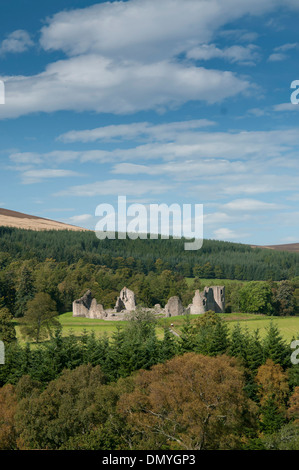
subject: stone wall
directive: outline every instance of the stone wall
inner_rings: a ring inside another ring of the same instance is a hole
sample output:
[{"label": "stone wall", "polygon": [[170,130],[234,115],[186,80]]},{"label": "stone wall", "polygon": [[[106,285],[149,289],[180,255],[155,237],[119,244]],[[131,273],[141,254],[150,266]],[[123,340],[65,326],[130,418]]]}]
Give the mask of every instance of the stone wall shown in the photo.
[{"label": "stone wall", "polygon": [[165,307],[165,315],[166,317],[170,317],[174,316],[183,315],[185,312],[185,310],[179,297],[177,296],[172,296],[168,301]]},{"label": "stone wall", "polygon": [[129,311],[134,311],[136,307],[136,303],[135,296],[134,292],[124,287],[121,291],[119,296],[117,299],[115,307],[116,312],[120,312],[123,310]]},{"label": "stone wall", "polygon": [[102,305],[97,303],[96,299],[92,297],[92,293],[89,289],[81,298],[73,302],[73,317],[78,317],[93,318],[102,319],[107,316],[105,311]]},{"label": "stone wall", "polygon": [[[174,296],[169,299],[164,309],[158,304],[152,309],[148,308],[147,310],[151,310],[155,314],[169,317],[183,315],[188,312],[191,314],[202,314],[209,310],[222,314],[225,310],[225,286],[213,286],[211,287],[205,287],[203,291],[196,290],[192,303],[185,309],[182,304],[181,300],[178,296]],[[124,320],[127,313],[136,310],[136,301],[134,292],[124,287],[121,291],[115,305],[114,309],[109,309],[105,311],[102,305],[97,303],[96,299],[92,297],[90,289],[79,299],[73,302],[73,316],[98,319],[117,319]]]},{"label": "stone wall", "polygon": [[225,286],[213,286],[211,287],[205,287],[203,292],[200,293],[199,290],[196,291],[194,296],[193,301],[188,307],[190,314],[201,314],[209,310],[211,310],[217,313],[223,313],[225,310]]}]

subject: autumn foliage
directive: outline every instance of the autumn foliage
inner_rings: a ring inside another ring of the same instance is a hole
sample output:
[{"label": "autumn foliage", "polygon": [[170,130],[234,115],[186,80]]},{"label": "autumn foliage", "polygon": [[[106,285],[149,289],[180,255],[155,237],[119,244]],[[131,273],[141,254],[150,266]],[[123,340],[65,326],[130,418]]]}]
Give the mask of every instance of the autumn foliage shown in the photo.
[{"label": "autumn foliage", "polygon": [[151,371],[140,371],[135,379],[135,390],[131,393],[123,395],[120,400],[119,408],[137,432],[140,448],[160,449],[165,446],[175,449],[190,450],[234,448],[244,430],[247,421],[253,416],[254,405],[243,393],[244,383],[243,374],[234,359],[227,356],[209,357],[192,353],[188,353],[183,356],[175,358],[162,365],[154,366]]}]

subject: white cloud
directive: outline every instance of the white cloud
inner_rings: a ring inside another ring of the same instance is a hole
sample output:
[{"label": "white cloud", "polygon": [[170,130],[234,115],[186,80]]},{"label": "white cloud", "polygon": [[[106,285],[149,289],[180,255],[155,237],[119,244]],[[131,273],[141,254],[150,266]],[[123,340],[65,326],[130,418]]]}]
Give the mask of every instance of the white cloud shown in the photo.
[{"label": "white cloud", "polygon": [[274,8],[281,2],[273,0],[225,0],[196,0],[132,0],[128,2],[118,2],[97,4],[80,10],[61,12],[53,16],[42,30],[41,45],[47,50],[62,50],[69,55],[76,55],[94,53],[120,59],[130,59],[145,61],[158,61],[165,57],[173,56],[190,48],[192,45],[209,42],[219,28],[245,15],[260,15]]},{"label": "white cloud", "polygon": [[[216,132],[211,132],[199,131],[195,129],[178,132],[174,132],[174,137],[171,132],[161,135],[153,126],[153,134],[158,141],[124,149],[118,148],[106,152],[100,151],[99,157],[94,150],[94,154],[87,152],[77,152],[78,156],[85,154],[85,160],[107,158],[110,154],[110,161],[129,160],[135,160],[162,159],[170,161],[185,158],[198,160],[200,158],[218,158],[230,160],[239,159],[258,158],[258,162],[261,162],[260,156],[263,155],[263,161],[270,157],[284,157],[297,145],[298,139],[298,129],[263,131]],[[137,131],[134,123],[133,130],[127,126],[128,133]],[[84,137],[88,139],[90,137],[87,133]],[[80,138],[79,136],[75,134],[74,139]],[[170,140],[165,142],[164,139],[168,138]],[[102,134],[105,135],[105,127]],[[21,153],[19,158],[23,158]]]},{"label": "white cloud", "polygon": [[120,180],[107,180],[105,181],[100,181],[88,184],[73,186],[65,190],[59,192],[54,195],[59,196],[77,196],[84,197],[120,195],[137,196],[147,194],[162,194],[174,189],[174,184],[168,184],[162,181],[140,181]]},{"label": "white cloud", "polygon": [[274,52],[269,56],[268,61],[273,62],[281,61],[286,60],[289,56],[284,53],[293,49],[297,49],[299,44],[297,42],[295,43],[287,43],[280,46],[274,48]]},{"label": "white cloud", "polygon": [[296,41],[296,43],[287,43],[282,45],[275,48],[274,51],[279,52],[284,52],[289,50],[296,49],[297,49],[299,45]]},{"label": "white cloud", "polygon": [[113,166],[112,173],[117,174],[138,175],[136,174],[157,175],[167,175],[178,181],[187,180],[194,180],[206,177],[222,177],[227,174],[240,173],[248,171],[248,166],[243,162],[231,162],[227,160],[201,159],[197,160],[175,161],[163,164],[153,165],[144,165],[129,163],[120,163]]},{"label": "white cloud", "polygon": [[253,199],[235,199],[237,200],[230,201],[230,202],[223,205],[223,208],[234,211],[260,211],[277,210],[282,208],[286,206],[280,204],[270,203]]},{"label": "white cloud", "polygon": [[216,230],[213,233],[216,239],[223,240],[233,240],[248,237],[249,235],[248,233],[236,232],[238,231],[232,230],[224,227]]},{"label": "white cloud", "polygon": [[283,238],[282,237],[281,242],[288,243],[298,243],[298,241],[299,237],[293,236],[288,236]]},{"label": "white cloud", "polygon": [[41,182],[42,180],[51,178],[51,179],[55,178],[68,177],[80,176],[80,174],[76,172],[70,170],[56,169],[43,169],[41,170],[28,170],[23,172],[21,176],[22,178],[22,182],[25,184],[29,184]]},{"label": "white cloud", "polygon": [[288,56],[286,54],[280,53],[274,53],[269,56],[268,61],[272,62],[276,62],[286,60]]},{"label": "white cloud", "polygon": [[248,92],[252,85],[246,80],[238,78],[234,73],[228,71],[210,70],[167,60],[151,64],[143,64],[135,62],[119,62],[93,55],[87,55],[59,61],[49,65],[43,73],[33,76],[1,77],[5,81],[6,91],[6,105],[0,108],[0,118],[15,117],[39,111],[52,112],[62,110],[91,111],[121,114],[153,109],[157,110],[172,107],[176,107],[190,100],[202,100],[212,104],[243,92]]},{"label": "white cloud", "polygon": [[208,60],[216,58],[219,58],[227,60],[233,63],[237,62],[241,63],[245,65],[253,65],[256,61],[260,59],[260,55],[257,51],[258,47],[252,44],[245,47],[244,46],[236,45],[222,49],[218,48],[213,44],[205,45],[205,44],[196,47],[188,51],[187,56],[188,58],[198,60]]},{"label": "white cloud", "polygon": [[90,220],[93,216],[89,214],[80,214],[82,215],[78,215],[70,217],[69,220],[72,223],[79,223],[84,222]]},{"label": "white cloud", "polygon": [[277,112],[292,111],[299,111],[299,106],[290,102],[288,103],[282,103],[274,106],[273,109],[273,110]]},{"label": "white cloud", "polygon": [[16,30],[7,36],[7,38],[3,40],[0,44],[0,55],[4,55],[8,53],[21,53],[29,49],[34,44],[28,32],[24,30]]},{"label": "white cloud", "polygon": [[224,224],[229,224],[238,223],[242,221],[246,221],[250,219],[251,217],[247,214],[238,215],[234,215],[228,214],[224,212],[216,212],[212,213],[204,214],[204,226],[218,226]]},{"label": "white cloud", "polygon": [[[16,170],[22,171],[26,168],[30,169],[33,165],[37,165],[44,164],[45,161],[48,164],[56,164],[67,163],[77,161],[85,162],[88,161],[97,161],[102,163],[107,162],[111,160],[110,152],[106,151],[97,150],[79,151],[68,151],[59,150],[46,153],[23,152],[14,153],[10,155],[10,160],[20,166],[15,167]],[[23,166],[27,163],[27,167]]]},{"label": "white cloud", "polygon": [[[6,84],[6,106],[0,108],[0,118],[12,118],[35,112],[53,112],[62,110],[89,111],[120,114],[137,112],[143,110],[163,110],[179,106],[191,100],[200,100],[210,103],[217,103],[227,98],[251,91],[253,85],[250,81],[229,71],[209,70],[178,58],[179,53],[185,53],[203,44],[210,44],[223,26],[247,15],[262,15],[283,4],[281,0],[209,0],[162,0],[131,0],[126,2],[106,2],[76,10],[60,12],[49,19],[41,31],[41,45],[46,51],[57,50],[64,51],[69,57],[48,65],[43,72],[30,76],[0,77]],[[254,46],[231,46],[220,53],[232,61],[241,61],[249,63],[257,58]],[[23,45],[10,45],[10,49],[26,47],[23,39]],[[289,0],[289,6],[294,7],[293,3]]]},{"label": "white cloud", "polygon": [[178,132],[194,131],[206,127],[215,125],[215,122],[205,119],[198,120],[174,122],[156,125],[146,122],[140,122],[129,124],[115,125],[105,126],[88,130],[75,131],[73,130],[59,136],[57,140],[67,143],[80,142],[93,142],[99,140],[103,141],[126,140],[160,140],[158,141],[165,140],[176,139]]}]

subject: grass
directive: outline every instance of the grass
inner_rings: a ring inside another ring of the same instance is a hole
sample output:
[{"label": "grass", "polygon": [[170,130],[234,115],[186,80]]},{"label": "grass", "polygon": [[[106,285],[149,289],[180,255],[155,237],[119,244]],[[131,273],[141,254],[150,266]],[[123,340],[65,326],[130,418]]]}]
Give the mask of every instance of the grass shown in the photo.
[{"label": "grass", "polygon": [[[247,327],[248,331],[251,332],[256,331],[254,330],[259,329],[260,337],[263,338],[267,333],[267,329],[271,320],[276,324],[279,330],[281,335],[287,342],[291,342],[292,338],[299,338],[299,316],[295,317],[270,317],[255,319],[247,320],[243,320],[239,322],[242,327]],[[229,322],[229,329],[234,328],[233,327],[236,322],[236,320]]]},{"label": "grass", "polygon": [[[228,279],[211,279],[199,278],[201,285],[206,286],[211,286],[222,285],[226,286],[227,284],[231,284],[231,283],[235,284],[247,282],[249,281],[234,280]],[[187,277],[185,279],[189,287],[194,282],[195,278],[191,278]]]},{"label": "grass", "polygon": [[[220,314],[224,321],[227,321],[230,331],[236,323],[240,323],[241,327],[247,328],[250,333],[259,328],[261,338],[265,336],[271,320],[277,324],[281,334],[286,341],[290,341],[295,337],[299,336],[299,316],[295,317],[270,317],[265,315],[261,315],[246,313],[232,313],[228,314]],[[106,333],[109,337],[115,332],[118,326],[124,326],[124,321],[111,321],[82,318],[73,318],[71,312],[59,316],[63,329],[63,334],[66,335],[71,331],[75,334],[81,335],[83,330],[90,331],[94,330],[97,336]],[[158,319],[157,334],[159,338],[163,336],[163,327],[173,325],[174,330],[179,334],[184,323],[184,316],[176,316],[178,317],[162,318]],[[195,321],[198,315],[191,316],[191,321]]]},{"label": "grass", "polygon": [[[271,317],[263,315],[244,313],[232,313],[228,314],[220,314],[224,321],[226,321],[230,330],[232,329],[235,324],[239,322],[242,328],[247,328],[250,333],[258,329],[262,339],[266,334],[271,320],[276,323],[283,338],[289,342],[294,338],[299,337],[299,316],[293,317]],[[97,337],[106,334],[109,338],[116,331],[117,327],[123,327],[126,322],[122,321],[110,321],[77,317],[72,317],[72,311],[59,316],[59,320],[63,328],[63,335],[66,336],[71,333],[80,336],[85,329],[88,332],[94,331]],[[163,336],[163,327],[173,325],[172,329],[179,334],[184,323],[184,316],[166,318],[159,318],[157,326],[157,336],[160,340]],[[18,340],[24,344],[25,340],[21,337],[18,325],[16,323],[16,328]],[[200,315],[191,315],[191,321],[194,322]]]},{"label": "grass", "polygon": [[[271,320],[278,326],[281,335],[285,340],[289,342],[294,338],[299,338],[299,316],[293,317],[272,317],[263,315],[240,313],[231,313],[229,314],[220,314],[223,320],[228,323],[229,330],[232,330],[235,324],[239,323],[242,328],[247,328],[250,333],[251,333],[258,329],[261,338],[265,337]],[[179,334],[184,322],[184,316],[166,318],[160,321],[167,325],[173,324],[173,329]],[[194,322],[199,315],[193,315],[190,320]]]},{"label": "grass", "polygon": [[125,322],[121,321],[109,321],[97,319],[92,319],[80,317],[73,317],[72,312],[68,312],[59,316],[59,320],[63,328],[63,335],[67,335],[71,332],[76,335],[81,335],[84,329],[88,332],[93,330],[97,337],[105,333],[110,336],[115,332],[118,326],[123,326]]}]

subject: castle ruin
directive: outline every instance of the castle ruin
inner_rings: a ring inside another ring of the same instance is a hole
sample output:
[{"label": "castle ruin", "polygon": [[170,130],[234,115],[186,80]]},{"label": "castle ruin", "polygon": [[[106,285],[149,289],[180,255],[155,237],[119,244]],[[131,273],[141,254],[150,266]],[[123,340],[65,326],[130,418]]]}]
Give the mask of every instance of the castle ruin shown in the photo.
[{"label": "castle ruin", "polygon": [[91,291],[89,289],[81,298],[73,302],[73,317],[81,317],[97,319],[104,319],[107,315],[102,305],[97,303],[96,299],[92,297]]},{"label": "castle ruin", "polygon": [[213,286],[211,287],[205,287],[203,292],[199,292],[199,290],[196,290],[192,303],[188,307],[190,314],[202,314],[210,310],[216,313],[224,313],[225,309],[225,286]]},{"label": "castle ruin", "polygon": [[[202,314],[210,310],[216,313],[223,313],[225,310],[225,286],[213,286],[211,287],[205,287],[203,291],[196,290],[192,303],[185,309],[179,297],[177,296],[170,297],[164,309],[158,304],[152,309],[148,308],[147,310],[152,310],[155,314],[167,317],[182,315],[187,313],[194,314]],[[96,299],[92,297],[90,289],[79,299],[73,302],[73,316],[97,319],[114,320],[124,320],[127,314],[136,309],[136,301],[134,292],[128,288],[124,287],[120,292],[115,305],[114,309],[110,309],[104,310],[103,305],[97,303]]]}]

